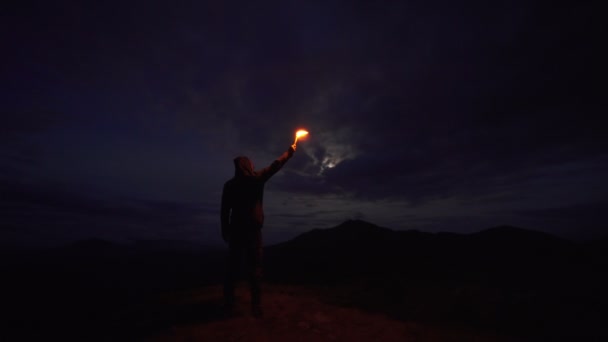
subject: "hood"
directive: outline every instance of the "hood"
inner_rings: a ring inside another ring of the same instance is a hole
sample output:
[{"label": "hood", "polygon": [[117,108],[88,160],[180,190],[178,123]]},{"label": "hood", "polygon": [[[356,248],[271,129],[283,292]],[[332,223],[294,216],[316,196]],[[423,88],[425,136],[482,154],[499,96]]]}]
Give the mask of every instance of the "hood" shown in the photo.
[{"label": "hood", "polygon": [[252,176],[254,175],[253,164],[250,160],[250,159],[244,156],[240,156],[234,159],[235,171],[235,177],[241,177]]}]

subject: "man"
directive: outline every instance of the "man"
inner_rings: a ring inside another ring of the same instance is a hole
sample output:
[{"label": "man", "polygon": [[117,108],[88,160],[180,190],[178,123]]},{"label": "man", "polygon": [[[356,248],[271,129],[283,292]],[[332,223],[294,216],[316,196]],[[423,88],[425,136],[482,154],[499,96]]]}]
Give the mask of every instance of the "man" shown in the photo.
[{"label": "man", "polygon": [[264,221],[263,204],[263,193],[265,184],[293,155],[296,148],[295,143],[269,166],[259,171],[255,171],[252,163],[247,157],[241,156],[234,159],[235,171],[234,177],[225,183],[222,194],[221,211],[221,223],[222,237],[229,246],[229,253],[228,268],[224,285],[224,298],[226,307],[229,312],[234,311],[235,301],[235,286],[238,275],[238,269],[244,256],[247,261],[247,269],[251,296],[252,314],[257,317],[262,317],[260,284],[262,273],[262,240],[261,229]]}]

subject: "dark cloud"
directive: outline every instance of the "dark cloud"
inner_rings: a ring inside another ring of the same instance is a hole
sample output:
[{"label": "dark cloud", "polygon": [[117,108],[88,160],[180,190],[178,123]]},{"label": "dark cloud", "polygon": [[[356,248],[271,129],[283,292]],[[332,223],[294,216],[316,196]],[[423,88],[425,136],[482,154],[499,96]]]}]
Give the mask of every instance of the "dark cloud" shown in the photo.
[{"label": "dark cloud", "polygon": [[99,237],[120,240],[132,238],[151,238],[192,239],[201,243],[214,243],[218,241],[205,241],[206,235],[196,232],[215,221],[210,218],[215,216],[219,209],[216,205],[131,198],[110,197],[99,194],[85,193],[81,190],[71,189],[69,184],[31,184],[2,182],[0,186],[3,196],[0,202],[1,230],[13,232],[14,237],[19,244],[27,241],[43,245],[65,242],[77,238],[86,238]]},{"label": "dark cloud", "polygon": [[[134,1],[116,6],[109,3],[90,4],[62,2],[29,6],[13,5],[3,27],[16,34],[3,36],[2,74],[8,90],[0,94],[5,122],[0,127],[0,172],[7,184],[41,184],[41,190],[13,190],[4,202],[7,216],[42,218],[83,222],[91,218],[140,227],[163,234],[172,228],[189,237],[199,214],[212,224],[223,181],[232,175],[231,160],[237,155],[248,154],[259,168],[268,165],[290,144],[295,128],[306,127],[312,134],[300,144],[296,155],[268,186],[269,194],[287,201],[267,201],[268,210],[278,218],[268,224],[277,235],[288,236],[279,226],[318,227],[343,218],[364,217],[385,225],[452,228],[461,231],[497,220],[519,222],[521,213],[593,202],[605,193],[606,150],[608,143],[602,120],[606,105],[598,85],[604,82],[603,19],[592,3],[547,3],[543,1],[466,1],[372,2],[366,1],[305,3],[284,0],[261,3],[221,2],[172,3]],[[54,182],[105,190],[110,194],[102,198],[49,185]],[[325,212],[313,211],[318,202],[327,207]],[[156,198],[157,202],[124,199]],[[550,230],[550,223],[533,222]]]},{"label": "dark cloud", "polygon": [[574,237],[580,239],[590,239],[607,236],[606,213],[608,209],[608,203],[604,199],[599,201],[583,203],[564,206],[530,210],[524,210],[518,214],[530,219],[531,224],[536,224],[549,222],[554,227],[553,232],[567,236]]},{"label": "dark cloud", "polygon": [[0,109],[0,116],[3,118],[0,127],[0,178],[9,179],[21,179],[27,177],[31,177],[31,173],[40,165],[40,158],[44,153],[44,146],[46,142],[41,138],[45,132],[66,122],[68,118],[65,114],[51,110],[32,107],[29,104],[22,108],[15,108],[11,103],[3,103]]}]

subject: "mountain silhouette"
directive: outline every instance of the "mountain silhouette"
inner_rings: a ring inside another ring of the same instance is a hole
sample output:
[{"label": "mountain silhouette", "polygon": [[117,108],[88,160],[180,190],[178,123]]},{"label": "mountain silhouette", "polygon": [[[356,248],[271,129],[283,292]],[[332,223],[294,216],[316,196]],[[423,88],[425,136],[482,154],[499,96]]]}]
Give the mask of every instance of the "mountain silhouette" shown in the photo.
[{"label": "mountain silhouette", "polygon": [[273,246],[269,247],[271,250],[276,248],[285,250],[302,249],[333,249],[338,246],[341,248],[355,248],[367,244],[380,244],[387,243],[396,233],[388,228],[383,228],[367,222],[359,220],[349,220],[333,228],[325,229],[315,229],[304,233],[289,241]]},{"label": "mountain silhouette", "polygon": [[[405,333],[398,340],[408,339],[413,331],[437,332],[441,338],[420,336],[415,340],[445,340],[452,335],[461,337],[451,340],[493,340],[484,338],[463,338],[462,331],[471,331],[480,336],[489,331],[500,336],[514,336],[516,340],[561,340],[568,339],[599,340],[596,336],[606,336],[603,322],[608,304],[606,268],[608,264],[607,239],[584,243],[571,242],[545,233],[511,226],[499,226],[470,234],[420,232],[416,230],[393,230],[360,220],[350,220],[332,228],[311,230],[288,241],[265,248],[265,294],[270,318],[260,324],[244,316],[231,321],[221,317],[221,282],[225,264],[225,250],[199,250],[196,245],[174,241],[146,240],[118,243],[97,239],[84,240],[59,248],[7,257],[2,268],[4,279],[3,316],[7,318],[0,327],[23,340],[35,340],[45,336],[76,336],[75,340],[88,340],[92,331],[105,333],[101,339],[134,334],[133,340],[156,335],[162,328],[170,337],[189,336],[215,336],[220,340],[242,340],[240,329],[253,329],[263,336],[277,333],[277,327],[286,327],[275,340],[291,340],[306,336],[311,340],[320,334],[328,340],[338,332],[367,333],[372,341],[377,331],[388,331],[401,325]],[[245,312],[249,303],[245,295],[239,303]],[[376,327],[368,326],[369,319],[377,322]],[[307,295],[314,298],[320,302],[308,302]],[[341,340],[357,340],[343,335]]]},{"label": "mountain silhouette", "polygon": [[554,244],[559,245],[568,244],[567,240],[562,239],[556,236],[543,232],[516,227],[503,225],[501,226],[494,227],[469,235],[475,238],[486,243],[498,243],[502,244],[509,243],[513,243],[517,245],[535,244],[539,245],[546,244]]},{"label": "mountain silhouette", "polygon": [[448,233],[444,232],[436,233],[423,232],[416,230],[409,230],[397,231],[382,227],[360,220],[348,220],[335,227],[326,229],[315,229],[304,233],[286,242],[268,247],[272,250],[314,249],[354,247],[366,246],[367,248],[379,246],[383,249],[392,248],[415,247],[414,249],[419,250],[421,246],[432,248],[447,243],[460,243],[495,246],[499,245],[512,244],[515,248],[530,244],[545,245],[566,245],[567,241],[547,233],[510,226],[498,226],[470,234]]},{"label": "mountain silhouette", "polygon": [[432,233],[415,230],[396,231],[359,220],[349,220],[333,228],[312,230],[286,242],[267,247],[266,251],[269,276],[273,278],[296,278],[303,282],[307,279],[330,278],[345,279],[344,275],[365,276],[370,272],[391,272],[402,269],[423,272],[440,269],[449,269],[466,272],[483,268],[492,269],[499,274],[504,267],[517,268],[523,271],[547,262],[559,262],[575,253],[573,243],[543,232],[508,226],[500,226],[469,234],[445,233]]},{"label": "mountain silhouette", "polygon": [[[469,234],[420,232],[416,230],[397,231],[356,220],[345,222],[333,228],[312,230],[284,243],[268,247],[266,251],[267,278],[274,283],[306,285],[326,294],[327,300],[341,304],[386,313],[395,318],[407,320],[417,319],[452,322],[530,336],[535,334],[549,340],[583,334],[594,336],[599,334],[601,325],[596,318],[603,314],[608,303],[605,289],[608,284],[604,276],[608,255],[600,249],[605,242],[575,243],[546,233],[510,226],[499,226]],[[599,303],[592,309],[584,303]],[[554,330],[558,325],[569,329]]]},{"label": "mountain silhouette", "polygon": [[68,257],[82,258],[85,257],[97,257],[115,255],[123,252],[124,248],[119,244],[106,240],[98,238],[91,238],[89,239],[81,240],[62,246],[51,249],[52,254]]}]

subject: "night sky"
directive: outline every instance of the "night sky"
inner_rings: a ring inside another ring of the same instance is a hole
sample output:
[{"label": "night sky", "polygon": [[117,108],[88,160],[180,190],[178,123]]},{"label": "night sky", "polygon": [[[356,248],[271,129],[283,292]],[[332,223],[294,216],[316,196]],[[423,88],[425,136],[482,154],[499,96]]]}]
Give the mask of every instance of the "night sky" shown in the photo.
[{"label": "night sky", "polygon": [[3,9],[1,25],[0,238],[3,245],[58,245],[93,237],[124,242],[143,239],[172,239],[212,245],[220,244],[219,208],[222,186],[234,174],[233,157],[249,155],[257,169],[268,165],[292,144],[295,130],[306,127],[311,135],[299,144],[296,154],[265,188],[265,243],[284,241],[310,229],[332,227],[347,219],[362,219],[388,228],[469,233],[504,224],[549,232],[567,238],[584,239],[606,236],[608,217],[608,131],[605,126],[606,99],[604,14],[588,2],[488,1],[226,1],[162,2],[150,1],[95,2],[61,1],[14,5]]}]

